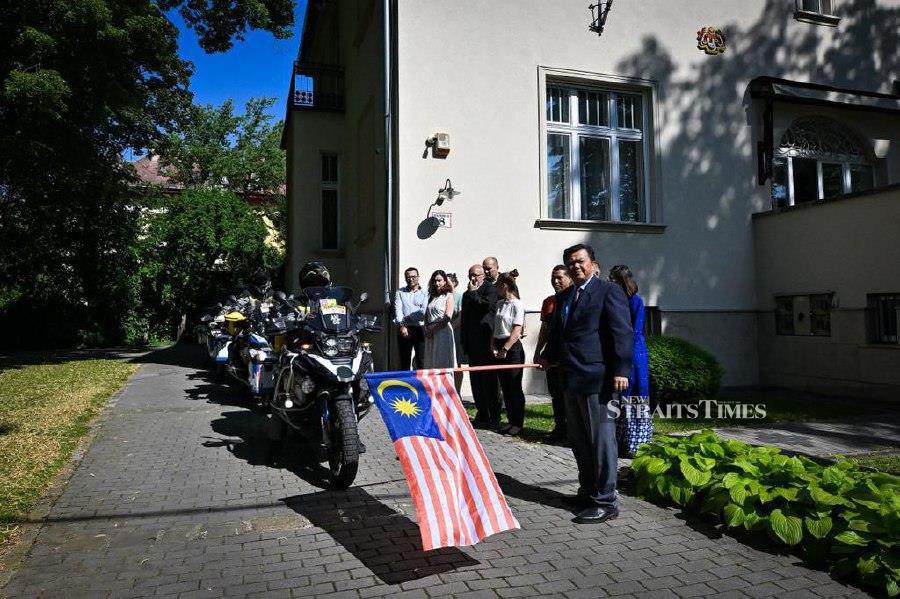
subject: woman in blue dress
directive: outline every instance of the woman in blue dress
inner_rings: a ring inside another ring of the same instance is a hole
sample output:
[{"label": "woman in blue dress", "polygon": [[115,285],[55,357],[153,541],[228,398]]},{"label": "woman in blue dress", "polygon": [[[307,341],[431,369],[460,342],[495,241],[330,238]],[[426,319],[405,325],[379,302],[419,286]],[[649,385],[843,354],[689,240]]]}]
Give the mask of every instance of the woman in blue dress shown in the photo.
[{"label": "woman in blue dress", "polygon": [[621,286],[628,296],[634,335],[633,360],[631,374],[629,378],[629,387],[622,397],[627,401],[623,407],[622,414],[617,424],[617,435],[620,446],[620,454],[627,456],[633,455],[639,444],[650,442],[653,431],[649,397],[649,374],[648,351],[643,333],[645,312],[643,299],[638,293],[638,286],[628,266],[624,265],[616,265],[610,271],[608,280]]}]

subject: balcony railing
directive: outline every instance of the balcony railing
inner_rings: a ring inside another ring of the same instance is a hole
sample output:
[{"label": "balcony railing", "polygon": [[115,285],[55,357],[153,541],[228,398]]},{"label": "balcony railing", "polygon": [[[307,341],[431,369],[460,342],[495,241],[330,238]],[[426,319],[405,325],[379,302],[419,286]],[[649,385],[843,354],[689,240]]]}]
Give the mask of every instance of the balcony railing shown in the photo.
[{"label": "balcony railing", "polygon": [[307,110],[343,111],[345,98],[344,91],[344,71],[343,67],[332,65],[301,63],[295,63],[291,89],[290,100],[292,107]]}]

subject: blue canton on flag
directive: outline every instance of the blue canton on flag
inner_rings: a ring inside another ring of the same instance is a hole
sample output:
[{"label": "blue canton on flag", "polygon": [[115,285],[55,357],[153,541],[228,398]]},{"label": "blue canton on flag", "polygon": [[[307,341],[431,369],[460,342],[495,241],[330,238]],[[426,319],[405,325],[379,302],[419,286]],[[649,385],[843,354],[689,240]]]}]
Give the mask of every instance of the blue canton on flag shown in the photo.
[{"label": "blue canton on flag", "polygon": [[401,438],[411,436],[422,436],[443,440],[432,414],[430,396],[420,380],[416,377],[414,372],[397,372],[393,373],[379,373],[367,376],[372,394],[382,414],[392,440],[396,441]]}]

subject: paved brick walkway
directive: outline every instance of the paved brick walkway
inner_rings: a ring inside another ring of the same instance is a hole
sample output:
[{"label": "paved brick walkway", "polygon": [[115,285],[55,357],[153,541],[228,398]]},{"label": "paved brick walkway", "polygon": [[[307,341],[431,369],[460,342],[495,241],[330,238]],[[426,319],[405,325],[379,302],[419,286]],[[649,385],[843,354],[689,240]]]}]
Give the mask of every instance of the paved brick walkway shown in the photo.
[{"label": "paved brick walkway", "polygon": [[900,448],[900,422],[897,422],[898,413],[883,413],[883,418],[869,421],[792,423],[769,427],[734,429],[716,429],[720,435],[741,440],[756,445],[765,444],[774,445],[786,450],[803,453],[814,457],[829,458],[836,455],[850,455]]},{"label": "paved brick walkway", "polygon": [[372,413],[361,426],[368,447],[356,486],[345,493],[321,489],[315,467],[280,468],[266,451],[267,420],[212,383],[203,369],[185,366],[184,349],[152,353],[106,416],[91,447],[53,509],[26,560],[1,594],[19,597],[255,596],[266,597],[433,597],[600,596],[671,597],[705,596],[796,597],[866,596],[857,589],[835,582],[825,573],[802,566],[795,557],[773,555],[717,533],[708,523],[683,519],[677,510],[661,508],[624,495],[620,519],[595,527],[571,524],[572,513],[560,502],[562,494],[575,492],[574,462],[565,448],[526,444],[483,432],[480,438],[523,530],[498,535],[470,548],[422,552],[408,493],[379,415]]}]

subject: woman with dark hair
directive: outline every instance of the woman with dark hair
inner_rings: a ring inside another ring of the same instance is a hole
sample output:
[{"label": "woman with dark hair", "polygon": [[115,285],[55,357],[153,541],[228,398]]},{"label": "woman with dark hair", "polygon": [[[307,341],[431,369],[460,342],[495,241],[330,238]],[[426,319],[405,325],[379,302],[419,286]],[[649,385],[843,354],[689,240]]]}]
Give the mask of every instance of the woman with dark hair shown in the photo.
[{"label": "woman with dark hair", "polygon": [[623,402],[621,415],[617,425],[617,435],[620,446],[620,455],[628,456],[633,455],[639,445],[650,441],[653,433],[652,417],[649,398],[649,373],[648,352],[643,333],[645,313],[644,302],[638,292],[638,286],[628,266],[624,265],[616,265],[610,270],[608,280],[621,286],[628,297],[634,336],[632,368],[629,378],[629,387],[622,395]]},{"label": "woman with dark hair", "polygon": [[424,368],[456,368],[456,356],[454,335],[451,323],[454,310],[454,302],[452,290],[444,270],[436,270],[431,276],[428,286],[428,302],[424,327],[425,333],[425,345]]},{"label": "woman with dark hair", "polygon": [[[496,305],[494,319],[492,352],[496,363],[509,365],[525,363],[524,349],[520,340],[524,326],[525,310],[521,300],[516,282],[518,271],[513,270],[507,273],[500,274],[495,284],[499,299]],[[525,398],[522,386],[523,371],[519,368],[498,371],[498,377],[506,409],[508,424],[500,428],[499,432],[513,436],[519,435],[524,425]]]}]

